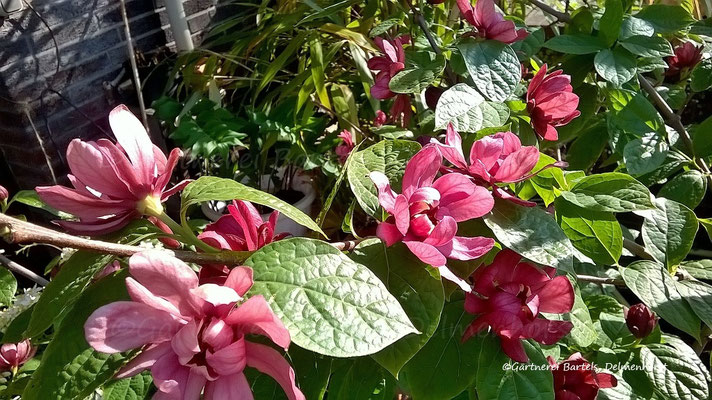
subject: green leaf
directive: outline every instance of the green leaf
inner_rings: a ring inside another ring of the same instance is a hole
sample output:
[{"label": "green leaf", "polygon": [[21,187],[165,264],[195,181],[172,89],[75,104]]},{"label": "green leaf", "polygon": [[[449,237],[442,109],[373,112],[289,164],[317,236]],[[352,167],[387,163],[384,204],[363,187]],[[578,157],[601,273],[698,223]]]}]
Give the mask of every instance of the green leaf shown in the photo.
[{"label": "green leaf", "polygon": [[622,231],[620,225],[612,213],[591,211],[572,204],[562,198],[556,198],[555,205],[557,220],[566,235],[570,239],[573,246],[598,264],[612,265],[617,263],[622,253],[623,245]]},{"label": "green leaf", "polygon": [[690,88],[695,92],[701,92],[706,90],[712,87],[712,59],[705,59],[696,65],[692,71],[691,76]]},{"label": "green leaf", "polygon": [[706,119],[698,125],[693,128],[691,133],[692,135],[693,147],[695,155],[699,157],[706,157],[712,154],[712,116]]},{"label": "green leaf", "polygon": [[378,171],[383,173],[388,177],[392,187],[396,192],[400,192],[402,178],[406,163],[420,150],[420,146],[417,142],[406,140],[384,140],[352,155],[352,159],[347,170],[347,176],[352,191],[362,209],[368,214],[378,218],[379,206],[376,187],[368,176],[370,172]]},{"label": "green leaf", "polygon": [[224,201],[228,201],[236,199],[248,201],[268,207],[278,211],[286,217],[297,223],[323,235],[326,236],[318,225],[307,215],[295,207],[270,194],[261,191],[242,184],[231,179],[220,178],[209,176],[203,176],[188,185],[183,191],[181,197],[181,215],[184,216],[190,206],[212,200]]},{"label": "green leaf", "polygon": [[636,73],[636,60],[627,50],[620,48],[616,48],[613,50],[606,49],[599,52],[594,59],[594,66],[596,70],[601,77],[615,86],[620,87],[632,79]]},{"label": "green leaf", "polygon": [[675,281],[663,265],[650,261],[637,261],[624,268],[621,268],[621,274],[626,284],[635,294],[639,298],[662,318],[677,328],[682,330],[695,337],[699,337],[700,321],[691,308],[684,300],[677,289]]},{"label": "green leaf", "polygon": [[579,55],[596,53],[609,47],[598,37],[580,34],[565,34],[553,37],[544,44],[545,47],[558,52],[566,54],[572,54]]},{"label": "green leaf", "polygon": [[510,109],[506,104],[502,103],[485,101],[479,105],[482,112],[483,119],[481,129],[505,126],[510,116]]},{"label": "green leaf", "polygon": [[311,64],[311,74],[315,89],[320,102],[328,109],[331,109],[331,106],[327,88],[325,82],[324,63],[324,59],[320,35],[314,35],[309,42],[310,55],[309,59]]},{"label": "green leaf", "polygon": [[126,273],[114,275],[101,280],[86,290],[78,300],[75,307],[67,314],[55,333],[54,338],[45,349],[40,366],[32,376],[21,398],[29,400],[82,399],[88,396],[101,385],[110,379],[126,361],[126,356],[120,353],[111,355],[97,352],[90,348],[84,337],[84,324],[91,313],[101,306],[116,301],[128,299],[124,281]]},{"label": "green leaf", "polygon": [[707,280],[712,280],[712,260],[706,259],[701,260],[683,261],[680,265],[680,267],[694,277],[698,279]]},{"label": "green leaf", "polygon": [[412,94],[419,94],[432,84],[440,75],[444,69],[446,60],[442,55],[435,56],[434,53],[423,66],[417,65],[413,67],[404,69],[391,78],[389,85],[390,90],[396,93]]},{"label": "green leaf", "polygon": [[299,48],[303,45],[310,31],[305,30],[300,32],[293,38],[289,42],[286,48],[273,60],[267,64],[267,68],[262,75],[262,79],[257,89],[256,94],[266,87],[275,77],[278,73],[297,50]]},{"label": "green leaf", "polygon": [[30,338],[40,335],[55,322],[58,317],[64,314],[66,308],[73,303],[89,283],[97,271],[104,267],[112,257],[88,252],[78,251],[65,262],[59,272],[44,289],[34,308],[25,336]]},{"label": "green leaf", "polygon": [[690,170],[678,175],[666,183],[660,190],[657,196],[666,198],[683,204],[691,209],[693,209],[699,205],[703,199],[707,190],[707,181],[702,173],[696,170]]},{"label": "green leaf", "polygon": [[668,399],[693,400],[707,400],[709,396],[708,381],[709,375],[688,357],[698,359],[694,351],[690,349],[681,354],[680,349],[660,344],[652,344],[645,347],[640,348],[640,357],[645,373],[653,384],[656,390]]},{"label": "green leaf", "polygon": [[634,36],[639,36],[652,37],[655,33],[655,27],[649,22],[645,20],[635,17],[629,17],[624,19],[620,29],[619,40],[624,40]]},{"label": "green leaf", "polygon": [[674,33],[683,29],[695,22],[695,19],[684,8],[677,6],[658,4],[653,4],[645,7],[634,16],[649,22],[655,28],[656,32],[664,34],[670,33]]},{"label": "green leaf", "polygon": [[524,348],[530,359],[530,363],[522,364],[512,361],[502,350],[498,339],[491,334],[483,337],[477,359],[478,364],[476,382],[477,399],[483,400],[527,399],[534,400],[554,400],[553,378],[550,370],[546,368],[548,361],[538,346],[528,341],[523,342]]},{"label": "green leaf", "polygon": [[554,218],[545,211],[538,207],[525,207],[516,205],[509,201],[497,200],[493,211],[483,219],[487,225],[494,233],[499,242],[528,259],[537,263],[566,271],[572,271],[573,255],[573,248],[571,242],[556,222]]},{"label": "green leaf", "polygon": [[145,372],[129,378],[112,381],[104,387],[103,394],[103,400],[139,400],[146,399],[149,391],[151,387],[152,379],[150,372]]},{"label": "green leaf", "polygon": [[402,381],[406,382],[414,399],[423,400],[434,400],[451,399],[466,389],[474,379],[477,371],[477,361],[475,357],[480,346],[479,340],[475,338],[462,343],[461,339],[464,332],[474,318],[464,311],[464,300],[458,300],[445,305],[438,328],[426,345],[406,364],[402,371]]},{"label": "green leaf", "polygon": [[611,314],[604,312],[599,315],[601,327],[606,336],[615,344],[619,346],[630,346],[635,340],[635,338],[627,326],[625,319],[620,312],[615,314]]},{"label": "green leaf", "polygon": [[436,129],[445,129],[449,123],[452,123],[455,129],[459,132],[477,132],[482,126],[483,118],[483,114],[481,106],[484,102],[484,98],[475,89],[464,83],[453,85],[442,94],[437,103],[435,111],[435,125]]},{"label": "green leaf", "polygon": [[666,160],[669,147],[663,136],[656,132],[647,132],[642,137],[631,140],[624,146],[623,157],[628,172],[635,175],[642,175],[656,170]]},{"label": "green leaf", "polygon": [[21,190],[16,193],[10,201],[8,205],[13,202],[17,202],[28,206],[41,209],[63,219],[71,218],[72,215],[62,211],[59,211],[51,207],[42,201],[34,190]]},{"label": "green leaf", "polygon": [[647,37],[649,36],[635,35],[621,41],[621,45],[632,53],[640,57],[659,58],[670,56],[674,54],[670,43],[665,39],[659,36]]},{"label": "green leaf", "polygon": [[493,40],[478,42],[468,38],[463,41],[457,46],[463,57],[469,73],[477,89],[489,100],[500,102],[507,100],[513,93],[521,79],[521,66],[515,53],[509,45]]},{"label": "green leaf", "polygon": [[624,12],[622,0],[605,0],[605,10],[599,22],[599,34],[603,39],[606,46],[607,47],[611,46],[618,38],[623,20]]},{"label": "green leaf", "polygon": [[373,400],[377,399],[390,400],[394,398],[395,394],[395,388],[392,377],[388,376],[386,371],[368,357],[365,357],[352,360],[347,360],[341,367],[334,370],[330,378],[328,393],[328,399],[333,400],[347,400],[356,399]]},{"label": "green leaf", "polygon": [[445,299],[441,280],[431,275],[428,266],[424,264],[408,250],[406,246],[400,243],[388,248],[378,239],[370,239],[359,244],[354,250],[350,257],[357,263],[368,266],[386,286],[389,292],[397,298],[417,330],[423,333],[419,335],[410,335],[401,339],[397,342],[372,356],[375,360],[390,372],[393,376],[397,377],[400,370],[427,342],[433,334],[438,326]]},{"label": "green leaf", "polygon": [[0,305],[5,306],[10,306],[13,302],[17,288],[17,282],[13,274],[8,270],[4,268],[0,268]]},{"label": "green leaf", "polygon": [[593,211],[624,212],[651,209],[655,208],[649,190],[643,185],[627,174],[611,172],[588,176],[577,182],[570,191],[562,192],[562,197],[576,205]]},{"label": "green leaf", "polygon": [[692,210],[680,203],[663,198],[658,198],[655,202],[657,209],[644,213],[644,220],[641,232],[644,244],[650,253],[659,261],[670,267],[678,265],[686,256],[691,248],[698,229],[698,221]]},{"label": "green leaf", "polygon": [[677,289],[690,306],[695,313],[707,326],[712,327],[712,286],[709,285],[700,281],[692,280],[682,280],[677,282]]},{"label": "green leaf", "polygon": [[337,357],[349,357],[373,354],[408,334],[418,332],[395,297],[389,293],[384,285],[369,269],[353,261],[328,243],[306,238],[293,238],[272,243],[255,252],[244,264],[254,269],[254,284],[249,295],[263,294],[277,315],[289,330],[293,341],[301,347],[322,354]]}]

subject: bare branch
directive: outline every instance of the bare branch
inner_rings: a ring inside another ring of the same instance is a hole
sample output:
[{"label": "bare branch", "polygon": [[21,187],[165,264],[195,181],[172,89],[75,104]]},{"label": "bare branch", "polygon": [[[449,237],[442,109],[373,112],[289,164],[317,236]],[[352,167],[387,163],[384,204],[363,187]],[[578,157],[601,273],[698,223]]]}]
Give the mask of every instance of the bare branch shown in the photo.
[{"label": "bare branch", "polygon": [[11,260],[2,254],[0,254],[0,263],[4,266],[10,271],[16,274],[20,275],[29,279],[41,286],[46,286],[49,282],[44,278],[18,263]]}]

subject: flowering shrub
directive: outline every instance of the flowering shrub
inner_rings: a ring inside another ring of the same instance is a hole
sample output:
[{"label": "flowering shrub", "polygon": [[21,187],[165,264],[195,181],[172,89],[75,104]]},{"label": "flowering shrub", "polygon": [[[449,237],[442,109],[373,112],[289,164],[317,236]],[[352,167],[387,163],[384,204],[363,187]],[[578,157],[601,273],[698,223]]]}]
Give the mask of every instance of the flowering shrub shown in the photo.
[{"label": "flowering shrub", "polygon": [[[0,268],[3,343],[0,358],[6,380],[3,395],[27,399],[82,399],[99,393],[106,399],[374,399],[705,400],[710,398],[709,341],[712,332],[710,239],[711,123],[704,100],[712,85],[712,62],[706,51],[712,30],[689,0],[676,5],[616,0],[576,2],[434,0],[425,2],[279,2],[275,7],[239,5],[235,15],[208,34],[204,50],[179,55],[167,93],[153,106],[169,137],[181,146],[166,157],[126,106],[117,107],[108,117],[117,140],[72,141],[67,149],[68,183],[12,193],[0,187],[0,232],[9,242],[48,244],[68,249],[48,268],[50,280],[3,261],[43,287],[15,297],[17,282],[9,271]],[[288,182],[295,166],[303,179],[316,181],[320,199],[311,211],[294,199],[249,187],[241,173],[269,178],[278,170]],[[18,202],[53,214],[57,224],[48,229],[16,216]],[[185,181],[173,176],[182,156],[202,164],[201,175]],[[306,229],[307,233],[281,232],[285,218]],[[203,206],[226,205],[210,222]],[[221,177],[208,175],[218,163]]]}]

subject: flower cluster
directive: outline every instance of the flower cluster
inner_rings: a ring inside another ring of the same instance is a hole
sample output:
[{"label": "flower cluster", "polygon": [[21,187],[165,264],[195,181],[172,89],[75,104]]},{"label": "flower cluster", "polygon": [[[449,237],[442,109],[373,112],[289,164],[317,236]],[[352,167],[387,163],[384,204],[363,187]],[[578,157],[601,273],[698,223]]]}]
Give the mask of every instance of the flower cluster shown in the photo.
[{"label": "flower cluster", "polygon": [[532,126],[537,134],[545,140],[554,141],[558,140],[558,133],[556,127],[566,125],[581,114],[577,109],[579,102],[579,97],[574,93],[571,84],[571,76],[563,74],[563,70],[557,70],[547,75],[547,67],[545,63],[535,75],[529,85],[526,96],[527,110],[530,116]]},{"label": "flower cluster", "polygon": [[109,121],[118,143],[114,143],[106,139],[86,142],[74,138],[66,151],[67,163],[72,173],[67,176],[74,189],[59,185],[35,188],[42,201],[57,209],[72,214],[78,221],[58,221],[57,223],[69,232],[88,235],[98,235],[116,231],[142,215],[159,215],[163,212],[162,202],[185,186],[190,182],[184,181],[170,189],[166,189],[171,178],[172,172],[182,154],[180,149],[173,149],[167,159],[159,148],[152,143],[143,125],[125,106],[121,105],[110,112]]},{"label": "flower cluster", "polygon": [[554,276],[554,268],[540,269],[528,263],[521,261],[521,256],[510,250],[502,250],[497,255],[492,264],[477,269],[473,275],[474,286],[473,291],[466,294],[465,311],[478,316],[464,333],[463,341],[488,327],[500,337],[502,349],[512,359],[519,362],[528,362],[528,357],[520,340],[531,339],[546,345],[552,345],[569,333],[573,326],[570,321],[547,320],[539,317],[541,312],[558,314],[570,312],[573,306],[574,294],[571,282],[564,276]]},{"label": "flower cluster", "polygon": [[575,353],[558,365],[552,357],[547,358],[552,370],[554,379],[554,384],[555,400],[595,400],[600,389],[615,387],[617,384],[617,379],[613,375],[606,373],[596,373],[594,365],[590,363],[579,353]]},{"label": "flower cluster", "polygon": [[514,22],[510,21],[504,19],[503,15],[496,11],[494,1],[492,0],[478,0],[473,8],[470,0],[457,0],[458,7],[463,18],[476,29],[476,36],[494,40],[509,44],[525,38],[528,34],[526,29],[516,29]]},{"label": "flower cluster", "polygon": [[84,325],[86,341],[97,351],[110,354],[141,348],[142,352],[118,373],[117,378],[129,377],[149,368],[161,396],[166,398],[199,399],[204,390],[204,399],[241,399],[252,398],[251,388],[243,372],[247,366],[271,376],[283,389],[290,400],[306,399],[296,385],[294,370],[278,351],[267,345],[247,340],[246,335],[262,335],[284,350],[290,346],[290,334],[262,296],[244,297],[253,284],[252,270],[246,267],[237,267],[232,270],[223,285],[209,284],[199,285],[198,277],[192,269],[182,262],[162,252],[149,251],[131,256],[129,263],[130,277],[126,278],[126,286],[132,301],[119,301],[103,306],[92,313]]}]

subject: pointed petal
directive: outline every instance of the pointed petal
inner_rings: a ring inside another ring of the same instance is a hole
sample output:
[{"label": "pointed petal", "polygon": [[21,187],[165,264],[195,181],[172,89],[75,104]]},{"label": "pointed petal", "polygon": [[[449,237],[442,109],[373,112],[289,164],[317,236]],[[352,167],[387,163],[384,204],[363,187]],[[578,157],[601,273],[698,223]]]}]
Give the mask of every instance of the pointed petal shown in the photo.
[{"label": "pointed petal", "polygon": [[540,311],[548,313],[555,313],[559,314],[569,312],[572,310],[574,299],[574,291],[570,281],[566,276],[557,276],[544,285],[537,293],[540,298]]},{"label": "pointed petal", "polygon": [[295,372],[279,352],[267,346],[246,341],[247,365],[260,371],[261,372],[271,376],[283,389],[289,400],[305,400],[305,397],[296,385]]},{"label": "pointed petal", "polygon": [[402,183],[403,193],[408,197],[418,188],[431,185],[442,163],[442,157],[436,146],[427,146],[422,149],[407,163],[404,174]]},{"label": "pointed petal", "polygon": [[246,332],[263,335],[268,337],[276,344],[286,350],[289,346],[290,342],[290,336],[288,331],[279,318],[274,314],[263,296],[257,295],[244,302],[238,307],[232,310],[226,319],[227,324],[240,326],[241,330]]},{"label": "pointed petal", "polygon": [[105,194],[113,198],[122,199],[133,197],[126,183],[119,178],[116,173],[115,165],[110,158],[100,151],[96,144],[92,142],[84,142],[78,139],[75,139],[70,142],[66,152],[67,162],[71,171],[82,183],[103,194]]},{"label": "pointed petal", "polygon": [[508,357],[515,361],[523,363],[527,363],[529,360],[527,355],[520,340],[518,339],[514,339],[500,338],[501,342],[501,346],[503,350]]},{"label": "pointed petal", "polygon": [[170,153],[164,170],[157,180],[153,192],[154,196],[160,197],[170,181],[173,171],[180,157],[182,157],[183,153],[179,148],[174,148]]},{"label": "pointed petal", "polygon": [[404,242],[411,252],[418,257],[421,261],[434,267],[440,267],[446,265],[446,259],[440,251],[435,247],[431,245],[425,243],[414,241],[404,241]]},{"label": "pointed petal", "polygon": [[469,283],[456,275],[446,266],[441,266],[437,268],[442,278],[454,283],[459,286],[461,290],[462,290],[466,293],[470,293],[472,289]]},{"label": "pointed petal", "polygon": [[216,380],[206,384],[204,396],[205,400],[254,400],[250,385],[245,376],[242,372],[234,374],[222,376]]},{"label": "pointed petal", "polygon": [[170,302],[162,298],[155,295],[134,279],[128,276],[125,281],[128,293],[133,301],[145,304],[155,309],[164,311],[175,316],[188,317],[182,315],[176,306]]},{"label": "pointed petal", "polygon": [[160,344],[152,346],[144,350],[137,356],[127,363],[115,376],[115,378],[120,379],[131,377],[153,366],[157,360],[172,351],[170,342],[167,341]]},{"label": "pointed petal", "polygon": [[395,192],[391,189],[389,181],[387,177],[383,173],[376,171],[369,173],[370,178],[374,183],[378,190],[378,195],[379,203],[384,209],[387,213],[393,214],[393,210],[395,202],[396,196]]},{"label": "pointed petal", "polygon": [[144,127],[141,123],[129,110],[125,105],[119,105],[110,112],[109,121],[112,130],[117,140],[130,159],[137,174],[143,182],[152,182],[154,174],[155,164],[153,149],[153,145]]},{"label": "pointed petal", "polygon": [[233,268],[230,272],[225,283],[225,286],[232,288],[239,296],[243,297],[248,290],[252,287],[253,283],[253,271],[250,267],[240,266],[239,267]]},{"label": "pointed petal", "polygon": [[450,242],[442,246],[438,246],[438,250],[448,258],[458,260],[467,261],[479,258],[483,256],[493,248],[495,243],[494,239],[483,237],[467,237],[455,236]]},{"label": "pointed petal", "polygon": [[390,246],[400,241],[403,237],[403,236],[395,225],[390,223],[382,222],[377,225],[376,235],[386,243],[386,246]]},{"label": "pointed petal", "polygon": [[457,231],[457,224],[454,218],[447,216],[437,223],[437,224],[428,237],[422,242],[436,247],[444,245],[452,241]]},{"label": "pointed petal", "polygon": [[557,342],[571,331],[573,324],[569,321],[556,321],[537,318],[524,326],[522,330],[522,338],[530,338],[540,343],[547,345],[551,345]]},{"label": "pointed petal", "polygon": [[243,336],[236,341],[225,347],[214,352],[207,351],[206,360],[209,366],[221,375],[231,375],[242,372],[246,365],[246,358],[245,341]]},{"label": "pointed petal", "polygon": [[496,182],[502,182],[507,183],[516,181],[532,170],[536,164],[539,158],[539,153],[538,149],[532,146],[528,146],[522,148],[506,157],[495,174],[494,178]]},{"label": "pointed petal", "polygon": [[408,201],[404,195],[400,195],[396,197],[393,210],[393,215],[395,219],[395,224],[399,231],[402,235],[406,235],[408,231],[411,217],[409,211],[409,205]]}]

